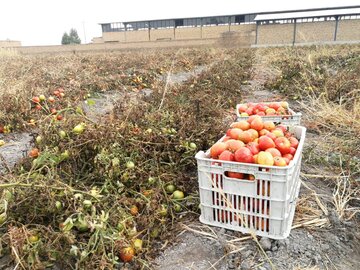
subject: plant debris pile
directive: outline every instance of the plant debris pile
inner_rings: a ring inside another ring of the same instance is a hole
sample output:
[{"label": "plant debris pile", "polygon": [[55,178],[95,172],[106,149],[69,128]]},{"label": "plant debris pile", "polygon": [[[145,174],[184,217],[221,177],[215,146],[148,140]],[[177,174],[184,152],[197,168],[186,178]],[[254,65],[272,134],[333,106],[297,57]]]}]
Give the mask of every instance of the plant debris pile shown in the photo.
[{"label": "plant debris pile", "polygon": [[[165,239],[171,239],[170,231],[179,217],[198,212],[197,176],[195,156],[196,150],[209,148],[226,129],[229,123],[223,123],[224,116],[241,101],[240,82],[249,79],[253,56],[250,50],[183,49],[178,51],[131,52],[108,54],[28,57],[16,55],[2,57],[0,67],[0,100],[5,101],[0,109],[0,133],[5,133],[24,131],[33,132],[35,146],[18,166],[0,177],[0,255],[7,254],[24,268],[42,269],[58,263],[66,268],[74,267],[85,269],[111,269],[127,261],[134,268],[147,268],[157,252],[153,247]],[[94,104],[96,95],[110,91],[121,91],[125,95],[138,93],[145,88],[153,89],[153,93],[145,98],[138,96],[139,102],[127,104],[125,99],[114,104],[114,111],[105,119],[98,124],[88,118],[81,108],[81,103]],[[199,65],[208,65],[217,62],[197,77],[191,78],[183,84],[170,86],[158,78],[169,70],[173,73],[190,70]]]}]

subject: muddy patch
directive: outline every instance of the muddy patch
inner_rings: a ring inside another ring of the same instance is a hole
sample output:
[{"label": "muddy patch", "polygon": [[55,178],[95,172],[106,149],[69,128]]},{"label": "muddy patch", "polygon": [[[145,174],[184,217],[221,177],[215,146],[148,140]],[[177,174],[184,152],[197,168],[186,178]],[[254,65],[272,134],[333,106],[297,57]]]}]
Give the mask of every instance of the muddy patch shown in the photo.
[{"label": "muddy patch", "polygon": [[114,109],[118,107],[125,109],[133,105],[140,104],[142,99],[149,98],[152,94],[154,90],[147,88],[141,90],[137,92],[115,92],[115,91],[104,93],[98,93],[97,95],[82,102],[81,106],[85,114],[88,118],[96,123],[99,123],[104,120],[111,118],[114,112]]},{"label": "muddy patch", "polygon": [[33,136],[29,133],[12,133],[8,134],[0,134],[0,140],[4,140],[5,144],[0,149],[0,174],[4,174],[12,170],[17,163],[23,158],[26,157],[27,153],[32,146]]},{"label": "muddy patch", "polygon": [[196,77],[208,68],[207,66],[198,66],[193,69],[193,70],[186,72],[181,72],[172,74],[171,73],[169,77],[167,74],[162,75],[160,78],[162,80],[166,82],[168,79],[170,84],[181,84],[188,80],[192,77]]},{"label": "muddy patch", "polygon": [[181,236],[180,241],[164,251],[164,253],[155,260],[156,265],[153,269],[162,270],[182,270],[195,269],[199,270],[214,269],[227,269],[226,265],[221,261],[213,267],[213,265],[224,256],[224,251],[222,245],[218,241],[204,238],[205,237],[200,237],[192,233],[186,233]]}]

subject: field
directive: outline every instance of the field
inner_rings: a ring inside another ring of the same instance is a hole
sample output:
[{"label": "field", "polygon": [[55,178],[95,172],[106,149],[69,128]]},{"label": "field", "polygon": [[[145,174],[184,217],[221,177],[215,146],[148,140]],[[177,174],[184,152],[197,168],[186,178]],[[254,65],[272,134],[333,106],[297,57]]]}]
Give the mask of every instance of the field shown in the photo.
[{"label": "field", "polygon": [[[360,123],[360,46],[341,45],[337,46],[284,48],[242,49],[216,48],[178,49],[47,56],[24,56],[10,51],[0,51],[0,139],[5,143],[0,149],[0,269],[41,269],[360,269],[359,233]],[[200,212],[195,153],[210,148],[226,131],[235,118],[234,109],[237,103],[245,101],[267,101],[287,100],[294,109],[303,113],[302,125],[308,127],[301,174],[302,185],[290,240],[271,242],[269,248],[255,237],[208,227],[198,222]],[[196,242],[201,248],[206,242],[211,250],[207,254],[198,253],[191,262],[192,253],[186,253],[186,247],[197,249]],[[124,264],[124,255],[121,249],[134,246],[135,256],[130,262]],[[46,100],[38,102],[31,99],[44,94]],[[202,260],[208,263],[200,266],[196,263]],[[172,188],[179,191],[177,196],[171,192]],[[179,243],[185,248],[179,250]]]}]

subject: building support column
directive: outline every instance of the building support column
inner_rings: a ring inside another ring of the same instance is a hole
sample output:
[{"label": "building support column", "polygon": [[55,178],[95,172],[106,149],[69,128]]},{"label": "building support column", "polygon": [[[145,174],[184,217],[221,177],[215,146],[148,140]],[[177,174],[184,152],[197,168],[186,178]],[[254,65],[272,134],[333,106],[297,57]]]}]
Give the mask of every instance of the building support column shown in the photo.
[{"label": "building support column", "polygon": [[337,39],[338,26],[339,20],[339,16],[336,16],[335,19],[336,19],[335,26],[334,37],[334,41],[338,40]]},{"label": "building support column", "polygon": [[256,32],[255,41],[255,45],[259,44],[258,43],[258,31],[259,23],[257,20],[256,25]]},{"label": "building support column", "polygon": [[298,20],[294,19],[294,25],[293,40],[293,44],[292,45],[294,46],[296,42],[296,31],[297,21]]}]

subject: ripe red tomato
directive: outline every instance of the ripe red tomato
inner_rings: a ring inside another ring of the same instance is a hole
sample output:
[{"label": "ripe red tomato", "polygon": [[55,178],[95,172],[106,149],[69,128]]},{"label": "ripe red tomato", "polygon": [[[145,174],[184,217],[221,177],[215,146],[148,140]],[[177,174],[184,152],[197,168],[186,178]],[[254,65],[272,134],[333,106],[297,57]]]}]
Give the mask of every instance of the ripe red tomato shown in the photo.
[{"label": "ripe red tomato", "polygon": [[231,178],[242,179],[244,179],[244,175],[243,173],[233,172],[229,172],[231,171],[227,172],[227,176]]},{"label": "ripe red tomato", "polygon": [[236,140],[239,139],[239,135],[243,132],[241,129],[237,128],[232,128],[229,132],[228,136],[232,137],[231,138]]},{"label": "ripe red tomato", "polygon": [[243,120],[241,121],[232,123],[231,126],[231,128],[238,128],[244,131],[249,129],[250,128],[250,124],[247,121]]},{"label": "ripe red tomato", "polygon": [[253,136],[251,132],[248,129],[247,131],[243,131],[238,135],[238,139],[244,143],[246,144],[252,141],[253,140]]},{"label": "ripe red tomato", "polygon": [[32,101],[35,103],[40,103],[40,98],[36,96],[32,98]]},{"label": "ripe red tomato", "polygon": [[227,146],[226,143],[221,142],[217,142],[219,143],[216,143],[211,147],[210,152],[210,156],[213,158],[218,158],[221,153],[226,150]]},{"label": "ripe red tomato", "polygon": [[254,159],[253,155],[249,149],[245,147],[242,147],[236,151],[235,154],[235,160],[239,162],[250,163],[254,163]]},{"label": "ripe red tomato", "polygon": [[258,154],[260,151],[259,144],[255,142],[251,142],[247,144],[246,147],[250,149],[251,153],[254,155]]},{"label": "ripe red tomato", "polygon": [[228,150],[232,152],[236,152],[239,148],[244,146],[244,143],[242,141],[238,140],[231,139],[226,141],[227,149]]},{"label": "ripe red tomato", "polygon": [[258,117],[254,119],[250,124],[251,128],[257,130],[255,131],[259,131],[263,129],[264,125],[262,120],[261,117]]},{"label": "ripe red tomato", "polygon": [[297,138],[293,137],[289,137],[288,139],[289,139],[291,146],[292,147],[296,149],[297,149],[299,142]]},{"label": "ripe red tomato", "polygon": [[289,140],[287,138],[283,137],[278,137],[280,138],[276,138],[275,143],[276,147],[283,155],[289,153],[290,153],[290,149],[291,145]]},{"label": "ripe red tomato", "polygon": [[268,136],[268,134],[264,136],[261,136],[259,139],[259,146],[260,150],[265,150],[269,148],[274,148],[275,146],[275,144],[273,140]]},{"label": "ripe red tomato", "polygon": [[219,160],[230,161],[234,161],[235,157],[234,159],[234,154],[231,152],[227,150],[223,151],[219,156]]},{"label": "ripe red tomato", "polygon": [[124,262],[128,262],[132,261],[133,258],[135,254],[135,250],[131,247],[125,247],[120,250],[120,259]]},{"label": "ripe red tomato", "polygon": [[33,158],[37,158],[39,155],[39,150],[37,148],[33,148],[29,153],[29,157]]},{"label": "ripe red tomato", "polygon": [[138,215],[139,211],[137,206],[136,205],[132,205],[134,206],[131,206],[130,211],[131,215],[135,216]]}]

